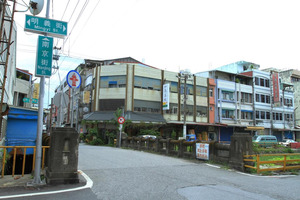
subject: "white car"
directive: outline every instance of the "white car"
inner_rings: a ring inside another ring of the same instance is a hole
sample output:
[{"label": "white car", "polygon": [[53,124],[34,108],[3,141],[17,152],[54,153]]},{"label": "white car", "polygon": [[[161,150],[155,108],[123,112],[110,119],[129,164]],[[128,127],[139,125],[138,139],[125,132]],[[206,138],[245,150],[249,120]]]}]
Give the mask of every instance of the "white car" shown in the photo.
[{"label": "white car", "polygon": [[284,139],[283,142],[278,143],[284,146],[290,146],[290,143],[295,143],[297,142],[291,139]]}]

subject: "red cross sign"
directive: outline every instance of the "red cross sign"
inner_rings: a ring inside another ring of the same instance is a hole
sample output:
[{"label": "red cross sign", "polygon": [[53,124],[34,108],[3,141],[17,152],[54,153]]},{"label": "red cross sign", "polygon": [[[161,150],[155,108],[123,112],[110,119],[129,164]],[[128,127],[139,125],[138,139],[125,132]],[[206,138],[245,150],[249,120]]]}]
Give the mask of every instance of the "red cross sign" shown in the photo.
[{"label": "red cross sign", "polygon": [[67,75],[67,79],[66,77],[68,85],[72,88],[78,88],[80,86],[81,82],[81,77],[77,71],[73,70],[71,70]]}]

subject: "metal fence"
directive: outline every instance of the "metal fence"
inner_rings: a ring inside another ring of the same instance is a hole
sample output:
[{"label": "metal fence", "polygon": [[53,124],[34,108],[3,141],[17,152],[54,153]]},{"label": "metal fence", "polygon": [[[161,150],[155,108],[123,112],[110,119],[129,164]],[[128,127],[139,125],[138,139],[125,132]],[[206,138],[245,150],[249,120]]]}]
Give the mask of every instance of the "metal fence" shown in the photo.
[{"label": "metal fence", "polygon": [[292,153],[288,154],[272,154],[244,155],[244,167],[247,168],[254,169],[258,173],[266,171],[283,171],[296,169],[300,169],[300,153]]},{"label": "metal fence", "polygon": [[[16,161],[17,151],[20,150],[22,151],[21,155],[23,155],[22,174],[22,178],[24,175],[26,159],[26,153],[27,149],[32,148],[33,148],[33,156],[32,171],[34,171],[35,165],[36,150],[36,146],[0,146],[0,149],[3,149],[2,158],[2,172],[1,176],[3,179],[4,175],[5,168],[6,162],[6,160],[8,149],[13,149],[9,152],[14,152],[9,154],[14,157],[13,158],[12,173],[12,177],[14,177],[16,168]],[[42,146],[42,169],[44,169],[45,165],[45,153],[46,149],[50,148],[50,146]],[[20,155],[19,153],[18,155]]]}]

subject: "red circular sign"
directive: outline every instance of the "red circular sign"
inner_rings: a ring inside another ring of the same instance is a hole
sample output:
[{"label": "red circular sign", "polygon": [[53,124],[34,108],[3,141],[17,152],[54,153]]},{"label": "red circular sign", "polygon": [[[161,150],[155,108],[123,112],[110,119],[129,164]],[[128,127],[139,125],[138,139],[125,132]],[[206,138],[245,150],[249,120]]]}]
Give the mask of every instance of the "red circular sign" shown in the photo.
[{"label": "red circular sign", "polygon": [[118,119],[118,123],[121,124],[123,124],[125,122],[125,118],[123,117],[119,117]]}]

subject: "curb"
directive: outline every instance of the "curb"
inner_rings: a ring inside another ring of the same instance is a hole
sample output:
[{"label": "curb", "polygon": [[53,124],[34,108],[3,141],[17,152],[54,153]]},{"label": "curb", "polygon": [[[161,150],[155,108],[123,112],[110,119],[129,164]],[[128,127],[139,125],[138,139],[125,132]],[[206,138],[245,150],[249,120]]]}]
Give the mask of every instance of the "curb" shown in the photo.
[{"label": "curb", "polygon": [[78,169],[78,173],[82,175],[85,179],[86,180],[86,184],[83,186],[75,188],[68,189],[62,190],[51,191],[43,192],[32,193],[22,194],[14,195],[0,196],[0,199],[5,199],[21,197],[36,196],[43,195],[56,194],[60,193],[76,191],[91,188],[93,186],[93,182],[83,171],[79,170]]}]

